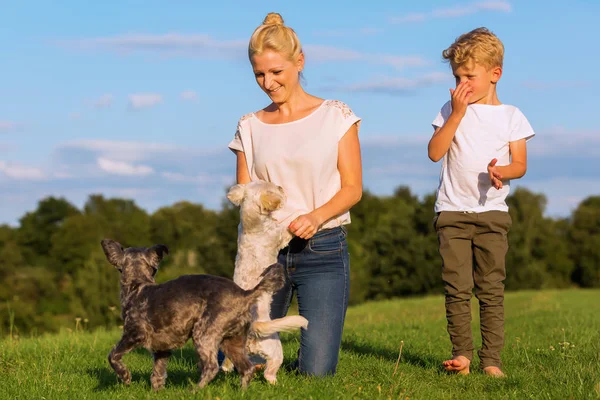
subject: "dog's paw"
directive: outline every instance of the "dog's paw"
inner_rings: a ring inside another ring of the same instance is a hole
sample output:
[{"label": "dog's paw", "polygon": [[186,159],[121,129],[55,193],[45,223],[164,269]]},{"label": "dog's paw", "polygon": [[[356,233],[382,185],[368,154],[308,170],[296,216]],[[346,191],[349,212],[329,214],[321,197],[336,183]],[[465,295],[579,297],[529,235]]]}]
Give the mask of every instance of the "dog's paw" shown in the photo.
[{"label": "dog's paw", "polygon": [[127,370],[120,376],[122,383],[128,386],[131,384],[131,374],[129,370]]},{"label": "dog's paw", "polygon": [[233,371],[234,370],[234,366],[232,362],[227,357],[223,362],[221,366],[221,370],[224,372],[228,373]]},{"label": "dog's paw", "polygon": [[277,379],[276,375],[268,374],[264,374],[264,377],[270,384],[275,385],[277,384]]}]

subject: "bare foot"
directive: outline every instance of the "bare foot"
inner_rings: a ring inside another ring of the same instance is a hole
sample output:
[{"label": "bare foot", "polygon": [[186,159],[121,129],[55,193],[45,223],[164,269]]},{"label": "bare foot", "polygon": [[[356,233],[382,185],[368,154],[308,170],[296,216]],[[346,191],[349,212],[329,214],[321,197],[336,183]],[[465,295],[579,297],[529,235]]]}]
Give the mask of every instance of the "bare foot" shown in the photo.
[{"label": "bare foot", "polygon": [[498,378],[502,378],[506,376],[502,371],[501,369],[495,366],[488,366],[490,367],[485,367],[483,370],[484,373],[489,376]]},{"label": "bare foot", "polygon": [[470,373],[470,361],[466,357],[462,356],[457,356],[450,360],[443,361],[443,365],[446,371],[455,373],[463,375],[466,375]]}]

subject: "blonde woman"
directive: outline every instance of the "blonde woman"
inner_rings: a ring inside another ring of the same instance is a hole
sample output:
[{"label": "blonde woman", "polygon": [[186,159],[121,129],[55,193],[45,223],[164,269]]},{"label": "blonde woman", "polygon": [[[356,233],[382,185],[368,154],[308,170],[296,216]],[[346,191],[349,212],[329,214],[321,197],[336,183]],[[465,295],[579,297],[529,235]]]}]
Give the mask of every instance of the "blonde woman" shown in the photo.
[{"label": "blonde woman", "polygon": [[289,228],[295,238],[279,254],[278,261],[287,267],[287,285],[274,297],[271,312],[272,319],[286,315],[293,295],[297,295],[299,314],[308,319],[310,329],[301,331],[301,341],[296,365],[300,372],[316,376],[333,375],[336,370],[349,294],[349,258],[345,225],[350,223],[349,209],[360,200],[362,195],[362,169],[358,133],[360,120],[344,102],[336,100],[326,100],[305,92],[299,80],[305,65],[305,59],[299,39],[293,29],[285,25],[281,16],[271,12],[254,32],[249,43],[249,57],[257,84],[267,95],[272,103],[260,111],[249,113],[239,120],[236,133],[228,147],[237,155],[237,183],[241,184],[260,179],[282,186],[287,194],[286,206],[276,212],[275,219]]}]

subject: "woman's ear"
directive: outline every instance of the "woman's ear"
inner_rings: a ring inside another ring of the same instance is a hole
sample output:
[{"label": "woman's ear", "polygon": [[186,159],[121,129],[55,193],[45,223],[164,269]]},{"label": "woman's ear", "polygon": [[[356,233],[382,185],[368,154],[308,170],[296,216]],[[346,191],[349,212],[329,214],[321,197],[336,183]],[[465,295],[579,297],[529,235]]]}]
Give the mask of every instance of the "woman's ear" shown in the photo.
[{"label": "woman's ear", "polygon": [[305,61],[304,54],[302,51],[298,56],[298,58],[296,62],[296,65],[298,69],[298,72],[302,72],[303,68],[304,70],[304,65]]}]

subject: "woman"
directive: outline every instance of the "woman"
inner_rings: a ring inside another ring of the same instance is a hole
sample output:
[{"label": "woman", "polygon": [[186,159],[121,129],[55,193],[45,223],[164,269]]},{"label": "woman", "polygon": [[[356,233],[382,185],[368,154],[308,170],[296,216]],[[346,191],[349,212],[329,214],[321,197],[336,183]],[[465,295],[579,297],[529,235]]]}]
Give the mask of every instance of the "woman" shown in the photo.
[{"label": "woman", "polygon": [[349,257],[344,225],[350,223],[349,209],[359,201],[362,195],[362,169],[358,134],[360,119],[343,102],[318,98],[304,91],[299,80],[304,66],[304,53],[294,30],[284,25],[281,16],[276,13],[270,13],[252,35],[249,45],[249,57],[257,83],[272,101],[265,109],[241,117],[234,139],[228,146],[237,154],[237,183],[242,184],[258,179],[272,182],[283,187],[287,194],[286,204],[276,215],[277,222],[287,225],[295,238],[279,253],[278,261],[287,267],[287,285],[273,298],[271,318],[280,318],[287,313],[293,293],[297,294],[299,313],[310,321],[308,330],[302,331],[297,366],[302,373],[318,376],[334,374],[336,370],[349,294]]}]

